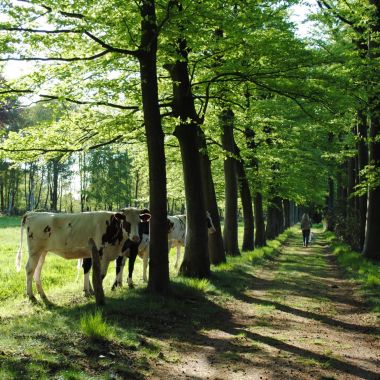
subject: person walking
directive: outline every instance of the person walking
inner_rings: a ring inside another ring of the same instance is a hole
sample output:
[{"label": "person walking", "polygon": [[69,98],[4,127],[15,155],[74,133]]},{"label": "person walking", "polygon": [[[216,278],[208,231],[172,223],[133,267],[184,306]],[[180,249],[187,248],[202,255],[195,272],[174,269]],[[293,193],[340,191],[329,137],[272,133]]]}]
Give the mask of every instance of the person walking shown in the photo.
[{"label": "person walking", "polygon": [[303,246],[308,248],[310,235],[311,225],[311,221],[308,214],[306,213],[304,213],[301,220],[301,227],[303,238]]}]

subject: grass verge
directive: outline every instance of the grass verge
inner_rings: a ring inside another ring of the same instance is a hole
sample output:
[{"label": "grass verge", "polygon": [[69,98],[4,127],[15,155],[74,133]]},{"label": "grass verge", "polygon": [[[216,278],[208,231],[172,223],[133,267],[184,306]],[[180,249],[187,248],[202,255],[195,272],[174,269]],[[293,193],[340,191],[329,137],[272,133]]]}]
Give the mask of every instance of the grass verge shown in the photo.
[{"label": "grass verge", "polygon": [[331,233],[328,233],[328,238],[331,242],[331,249],[339,264],[344,270],[348,277],[360,284],[360,287],[364,297],[369,303],[374,311],[380,319],[380,263],[376,263],[363,257],[360,253],[353,251],[350,246],[340,241]]}]

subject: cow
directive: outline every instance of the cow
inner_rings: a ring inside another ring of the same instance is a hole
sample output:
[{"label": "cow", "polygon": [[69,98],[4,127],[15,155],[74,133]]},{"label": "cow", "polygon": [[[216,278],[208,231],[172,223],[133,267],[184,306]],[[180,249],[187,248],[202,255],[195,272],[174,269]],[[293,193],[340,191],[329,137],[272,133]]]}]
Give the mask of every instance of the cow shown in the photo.
[{"label": "cow", "polygon": [[[37,290],[42,299],[48,300],[43,290],[40,277],[43,264],[48,252],[52,252],[66,259],[90,258],[92,254],[89,244],[89,238],[93,240],[102,257],[111,257],[115,259],[119,254],[124,243],[128,238],[135,242],[139,242],[138,227],[140,220],[141,209],[133,208],[126,208],[118,212],[102,211],[66,214],[62,213],[38,212],[28,212],[22,217],[20,247],[16,257],[16,269],[20,271],[22,253],[23,233],[26,226],[29,256],[26,266],[26,293],[31,301],[36,301],[32,288],[32,281],[34,277]],[[85,293],[91,293],[88,275],[84,282]]]},{"label": "cow", "polygon": [[[125,265],[126,257],[129,257],[129,272],[127,282],[129,287],[133,288],[132,274],[134,267],[134,263],[138,254],[143,260],[143,281],[147,283],[147,269],[149,258],[149,222],[139,223],[139,230],[140,242],[138,243],[125,242],[123,248],[123,254],[117,258],[116,265],[116,277],[112,287],[112,290],[122,285],[123,270]],[[172,247],[177,247],[177,251],[175,267],[177,270],[179,262],[181,246],[185,246],[186,232],[186,215],[167,216],[168,230],[168,235],[169,249]],[[206,218],[209,235],[216,231],[210,214],[207,210]]]},{"label": "cow", "polygon": [[[170,227],[168,235],[168,240],[170,245],[169,249],[176,247],[176,261],[174,267],[178,269],[181,253],[181,247],[184,247],[186,242],[186,215],[177,215],[173,216],[168,216],[168,220],[170,221]],[[211,234],[216,232],[210,213],[207,210],[206,217],[207,225],[208,229],[208,233]]]}]

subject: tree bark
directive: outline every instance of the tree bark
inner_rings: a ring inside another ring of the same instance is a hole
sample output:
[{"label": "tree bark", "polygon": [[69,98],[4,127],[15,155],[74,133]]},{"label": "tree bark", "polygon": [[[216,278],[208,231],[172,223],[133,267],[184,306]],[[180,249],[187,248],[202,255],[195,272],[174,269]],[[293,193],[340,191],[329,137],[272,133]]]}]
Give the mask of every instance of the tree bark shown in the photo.
[{"label": "tree bark", "polygon": [[99,252],[93,239],[91,237],[88,243],[91,250],[92,256],[92,279],[96,303],[99,307],[105,304],[104,289],[103,291],[101,272],[100,259]]},{"label": "tree bark", "polygon": [[58,159],[54,159],[51,161],[52,171],[52,181],[50,189],[50,210],[54,212],[57,212],[58,208],[58,188],[59,168],[59,163]]},{"label": "tree bark", "polygon": [[141,0],[141,38],[139,59],[140,67],[142,99],[149,165],[150,209],[152,216],[150,223],[150,243],[149,248],[150,252],[148,289],[154,293],[166,294],[169,290],[169,269],[167,227],[167,212],[166,171],[164,141],[164,134],[161,125],[161,118],[159,108],[156,59],[157,49],[157,37],[158,33],[154,0]]},{"label": "tree bark", "polygon": [[216,232],[208,235],[208,247],[210,262],[211,264],[216,265],[226,262],[226,258],[221,228],[220,219],[212,174],[211,167],[211,163],[207,151],[207,146],[204,132],[199,127],[198,133],[200,152],[203,192],[205,199],[206,208],[210,213]]},{"label": "tree bark", "polygon": [[238,209],[237,205],[238,197],[238,186],[236,162],[235,153],[235,144],[233,134],[234,113],[230,110],[224,110],[221,115],[222,143],[223,149],[227,152],[227,156],[224,161],[225,191],[225,217],[223,234],[224,238],[224,244],[227,254],[230,255],[235,256],[240,254],[238,243]]},{"label": "tree bark", "polygon": [[254,196],[254,200],[255,220],[256,231],[255,236],[255,243],[256,247],[261,247],[266,245],[266,236],[265,225],[263,205],[262,195],[261,192],[256,192]]},{"label": "tree bark", "polygon": [[284,228],[286,229],[290,227],[291,225],[291,208],[290,201],[286,199],[284,199],[283,202],[284,220]]},{"label": "tree bark", "polygon": [[[201,169],[201,157],[199,151],[199,141],[198,130],[201,122],[196,112],[191,87],[188,70],[188,50],[185,38],[179,38],[177,41],[177,52],[183,58],[170,65],[164,65],[170,74],[172,79],[173,97],[173,103],[172,108],[174,116],[179,117],[179,124],[176,126],[174,134],[178,139],[180,147],[182,160],[185,192],[186,194],[186,213],[187,217],[185,250],[184,258],[179,271],[181,275],[192,277],[202,278],[209,277],[210,273],[210,260],[208,250],[208,237],[206,215],[205,198],[203,192],[204,187]],[[179,4],[179,10],[182,10]]]},{"label": "tree bark", "polygon": [[[367,196],[367,212],[365,236],[363,254],[367,257],[376,260],[380,260],[380,196],[380,185],[376,183],[369,186]],[[378,174],[380,170],[380,100],[377,87],[370,88],[369,105],[369,112],[370,120],[368,133],[369,141],[368,145],[369,155],[369,163]],[[378,34],[380,31],[380,3],[376,0],[370,0],[370,4],[374,5],[375,13],[375,21],[372,32]],[[378,59],[380,55],[379,50],[380,42],[370,40],[368,46],[368,57],[373,60]],[[373,76],[372,83],[376,83],[379,76],[379,67],[372,65],[374,71],[371,73]]]},{"label": "tree bark", "polygon": [[[363,179],[360,173],[365,167],[368,163],[368,150],[366,142],[367,134],[367,124],[366,115],[363,110],[359,110],[358,113],[357,134],[358,140],[357,146],[358,152],[358,184],[362,183]],[[365,234],[366,217],[367,207],[367,195],[363,195],[359,197],[358,205],[359,221],[359,229],[360,227],[359,236],[360,245],[363,249],[364,244]]]},{"label": "tree bark", "polygon": [[252,200],[249,184],[246,174],[245,169],[244,161],[242,160],[238,146],[235,143],[235,151],[239,159],[236,162],[237,168],[238,182],[243,212],[244,228],[242,248],[242,251],[250,251],[254,250],[254,220]]},{"label": "tree bark", "polygon": [[279,196],[275,196],[271,201],[268,206],[267,214],[267,218],[266,235],[268,239],[275,239],[283,230],[283,217],[282,200]]}]

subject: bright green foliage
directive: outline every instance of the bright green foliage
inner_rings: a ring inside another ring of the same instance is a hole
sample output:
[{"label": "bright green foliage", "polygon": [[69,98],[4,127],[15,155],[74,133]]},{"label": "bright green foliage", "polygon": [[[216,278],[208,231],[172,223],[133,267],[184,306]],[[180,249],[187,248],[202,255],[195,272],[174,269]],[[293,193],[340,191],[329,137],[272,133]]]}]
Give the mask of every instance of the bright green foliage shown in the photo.
[{"label": "bright green foliage", "polygon": [[[315,15],[313,19],[325,23],[320,28],[321,33],[329,32],[329,38],[321,34],[307,41],[296,37],[288,17],[289,7],[297,1],[214,1],[198,2],[183,0],[180,8],[172,1],[156,2],[159,31],[158,63],[159,85],[162,113],[166,141],[169,208],[180,210],[184,196],[179,155],[176,140],[172,135],[177,119],[170,117],[172,88],[165,65],[174,63],[178,59],[177,46],[180,37],[186,40],[190,73],[195,105],[207,137],[218,201],[222,204],[224,193],[222,164],[225,154],[218,144],[220,134],[218,117],[222,109],[229,107],[235,112],[236,127],[235,138],[245,162],[252,190],[262,192],[264,196],[278,195],[301,204],[312,203],[323,205],[327,190],[327,177],[336,175],[336,166],[353,154],[355,139],[348,137],[354,121],[357,102],[365,102],[367,96],[362,85],[367,79],[366,73],[373,63],[362,57],[352,47],[353,33],[337,23],[332,12],[330,17]],[[2,22],[3,56],[31,59],[35,66],[35,72],[9,85],[24,95],[38,93],[40,100],[55,100],[63,104],[71,104],[69,111],[50,123],[34,123],[21,134],[11,133],[3,145],[8,158],[23,161],[44,154],[47,158],[62,152],[68,155],[117,142],[127,147],[131,161],[124,173],[130,175],[127,199],[145,204],[148,200],[147,161],[142,122],[139,69],[136,54],[140,37],[140,20],[138,3],[111,0],[86,2],[49,1],[43,5],[9,1],[2,2],[2,11],[6,16]],[[353,2],[353,13],[342,0],[332,4],[345,16],[353,17],[355,24],[366,31],[366,23],[370,18],[370,7],[359,8],[359,2]],[[254,153],[247,148],[243,130],[254,129],[257,148]],[[97,202],[103,203],[107,196],[98,184],[86,188]],[[259,161],[259,170],[253,169],[249,164],[253,158]]]}]

